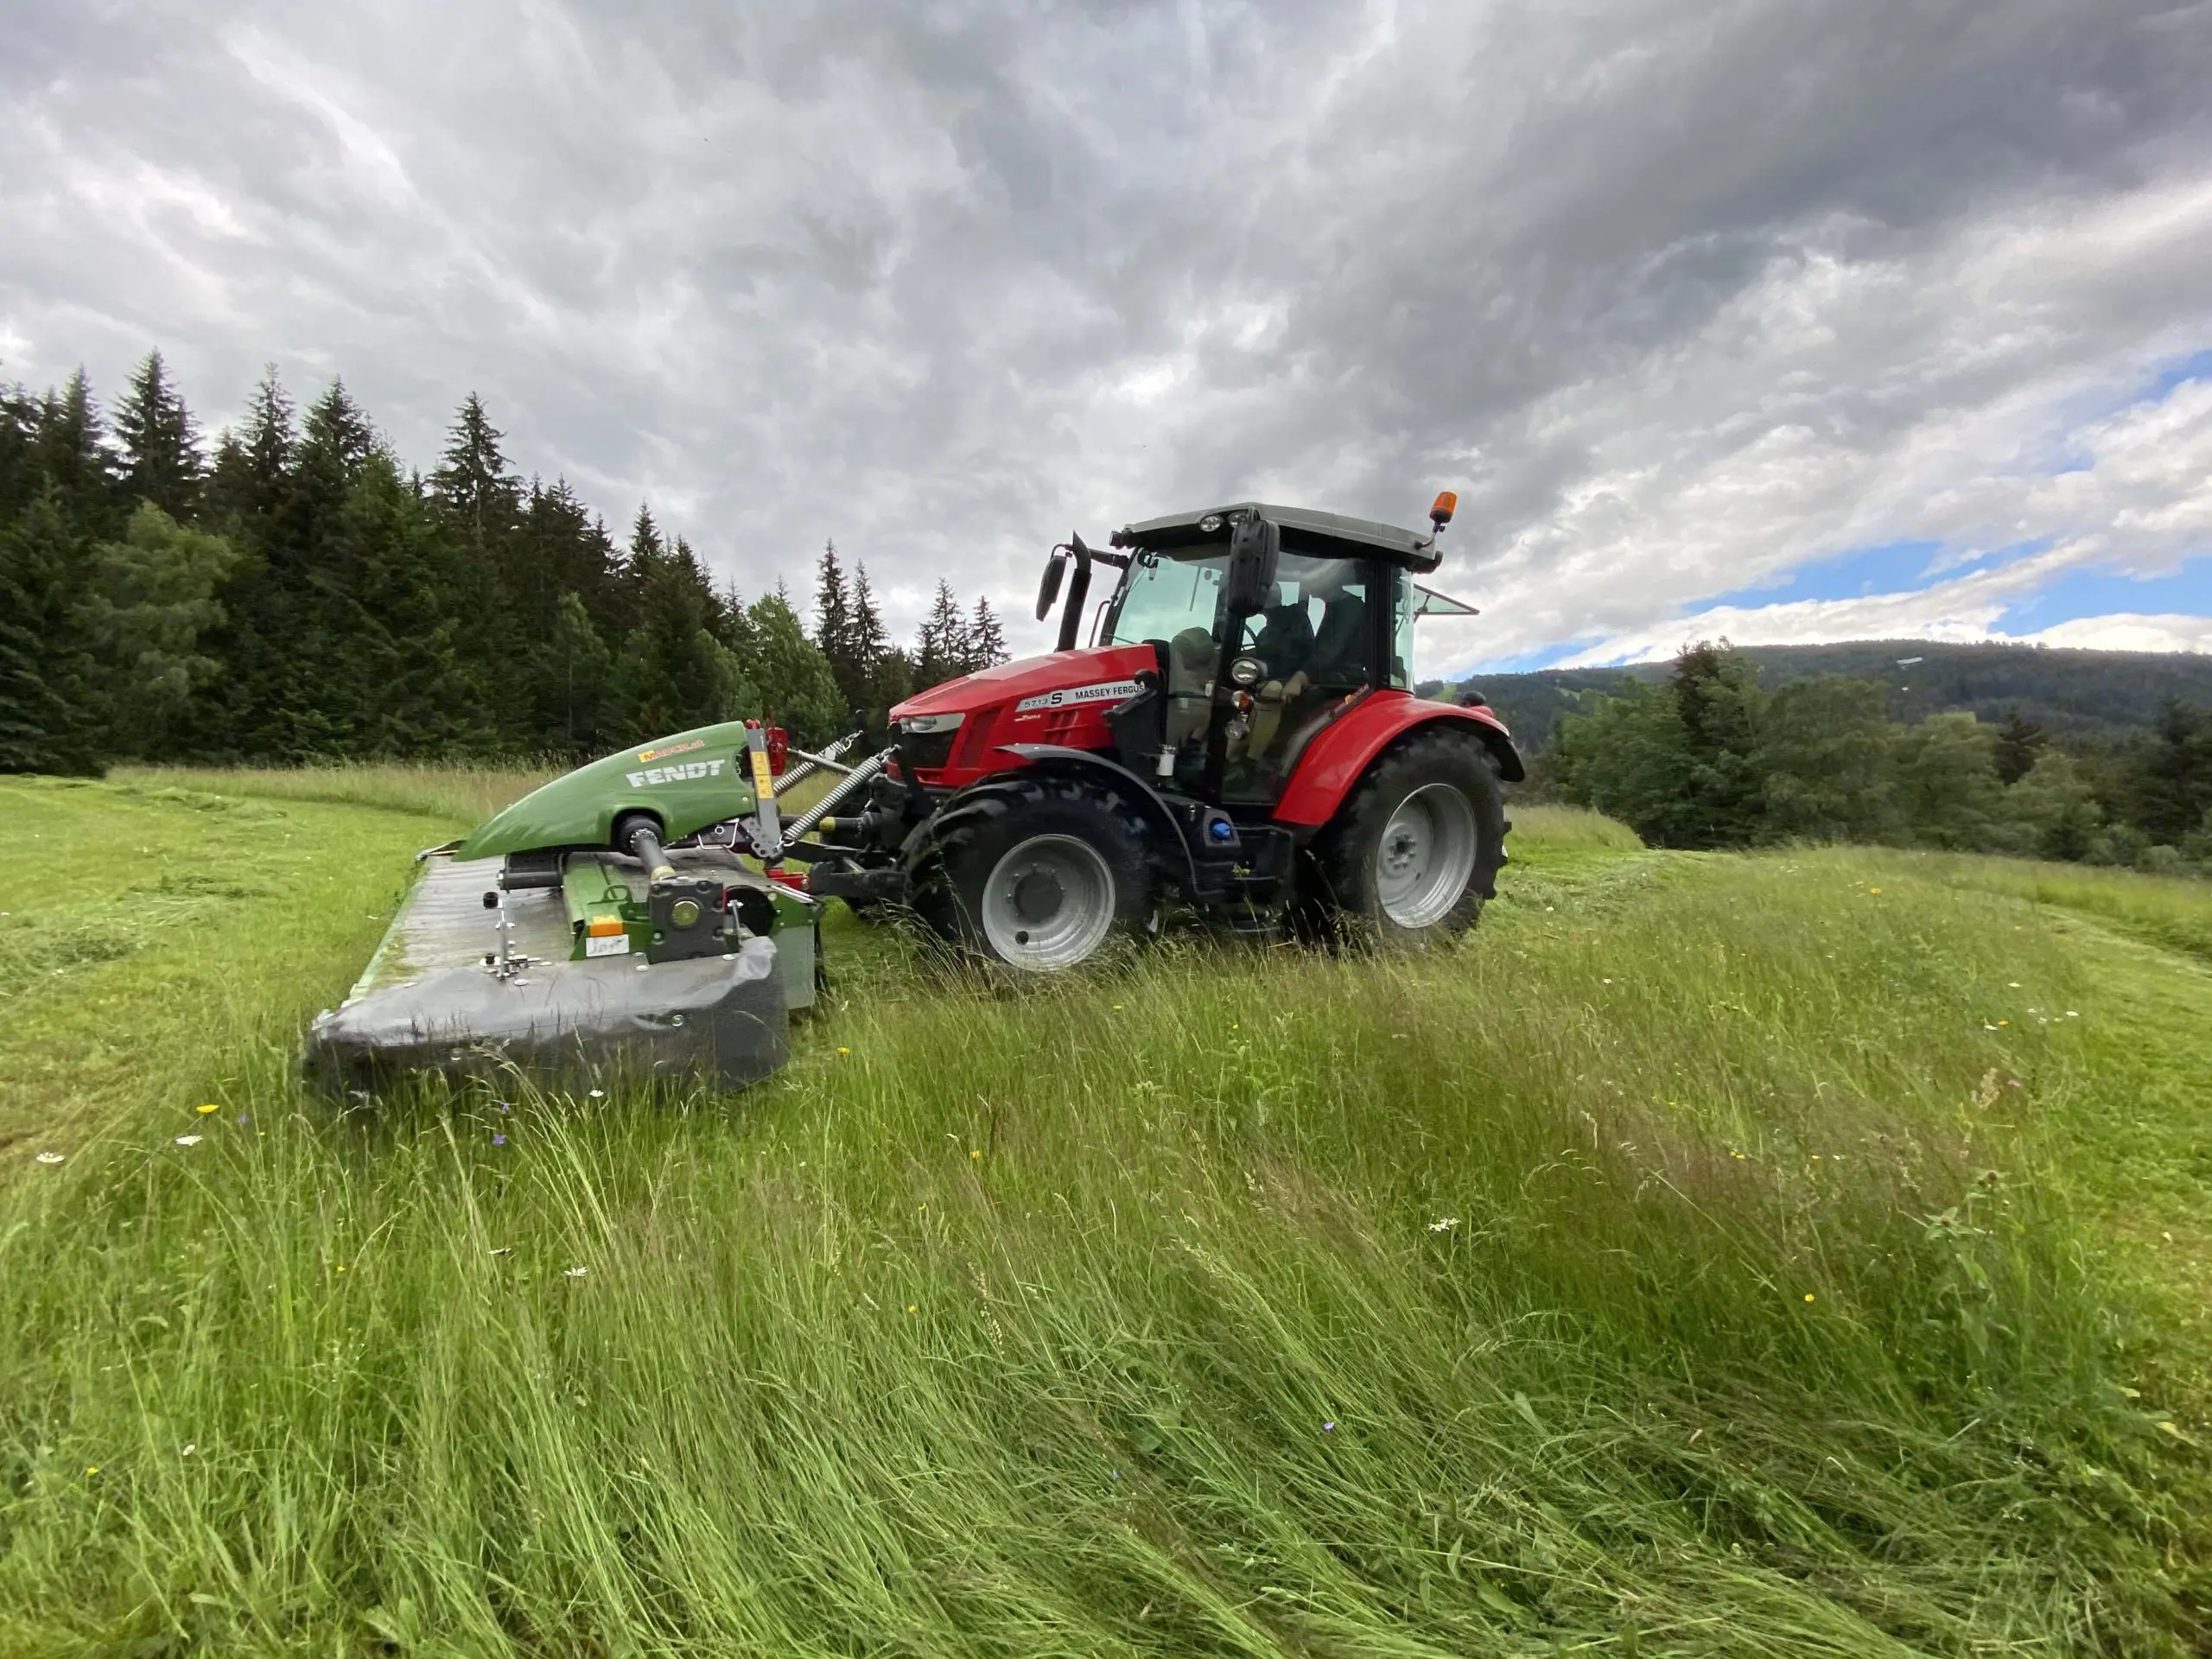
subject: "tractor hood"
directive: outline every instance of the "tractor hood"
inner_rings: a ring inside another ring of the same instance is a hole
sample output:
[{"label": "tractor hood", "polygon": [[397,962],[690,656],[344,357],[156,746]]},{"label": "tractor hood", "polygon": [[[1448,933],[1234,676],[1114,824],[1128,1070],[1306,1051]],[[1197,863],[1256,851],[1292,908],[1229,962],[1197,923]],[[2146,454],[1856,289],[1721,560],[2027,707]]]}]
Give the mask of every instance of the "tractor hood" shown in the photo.
[{"label": "tractor hood", "polygon": [[889,713],[893,723],[920,715],[968,713],[1014,702],[1018,707],[1034,699],[1049,699],[1032,704],[1035,708],[1076,706],[1092,702],[1118,702],[1132,694],[1135,674],[1157,666],[1154,651],[1147,644],[1052,652],[1004,663],[935,686],[896,705]]},{"label": "tractor hood", "polygon": [[613,753],[575,770],[524,797],[479,827],[454,852],[455,859],[464,861],[531,851],[607,846],[615,818],[635,810],[658,817],[664,838],[671,841],[754,810],[757,800],[747,775],[747,726],[741,721],[692,728]]}]

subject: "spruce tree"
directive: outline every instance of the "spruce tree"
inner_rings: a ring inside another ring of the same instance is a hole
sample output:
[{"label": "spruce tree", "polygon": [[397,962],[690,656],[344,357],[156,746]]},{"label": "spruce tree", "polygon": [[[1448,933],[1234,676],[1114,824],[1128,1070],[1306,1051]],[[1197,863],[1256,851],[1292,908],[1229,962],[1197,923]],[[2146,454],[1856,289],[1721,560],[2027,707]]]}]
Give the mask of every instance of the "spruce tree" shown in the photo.
[{"label": "spruce tree", "polygon": [[968,652],[970,672],[1007,661],[1008,655],[1002,628],[986,596],[979,596],[969,630]]},{"label": "spruce tree", "polygon": [[150,503],[177,522],[189,521],[197,506],[205,466],[197,426],[181,397],[169,381],[160,352],[152,350],[143,361],[130,383],[129,392],[115,410],[112,424],[122,450],[124,493],[130,501]]},{"label": "spruce tree", "polygon": [[823,551],[817,564],[817,581],[815,609],[815,643],[836,666],[849,645],[850,609],[842,569],[833,541],[825,540]]},{"label": "spruce tree", "polygon": [[866,668],[871,668],[878,658],[891,648],[888,633],[874,599],[865,563],[856,564],[852,607],[852,650],[857,662]]},{"label": "spruce tree", "polygon": [[593,515],[563,478],[548,487],[534,479],[521,505],[511,566],[518,575],[511,588],[531,626],[550,615],[561,595],[573,593],[583,604],[603,639],[618,632],[621,623],[620,560],[602,522]]},{"label": "spruce tree", "polygon": [[684,537],[679,535],[670,551],[671,563],[680,581],[696,596],[706,618],[705,626],[719,637],[725,620],[723,599],[703,563]]},{"label": "spruce tree", "polygon": [[721,600],[687,543],[667,543],[647,510],[641,506],[633,531],[625,582],[632,594],[635,620],[625,639],[616,674],[629,735],[639,740],[735,717],[746,691],[746,665],[736,664],[717,632],[728,627]]},{"label": "spruce tree", "polygon": [[2212,712],[2171,696],[2165,701],[2152,740],[2134,751],[2123,784],[2128,817],[2156,843],[2175,845],[2197,830],[2212,808]]},{"label": "spruce tree", "polygon": [[548,488],[533,480],[506,547],[499,641],[494,653],[514,687],[510,742],[525,751],[595,752],[619,741],[613,701],[611,641],[624,637],[627,611],[618,601],[617,557],[603,528],[563,480]]},{"label": "spruce tree", "polygon": [[[383,512],[407,486],[378,446],[374,429],[338,379],[308,409],[289,475],[278,492],[264,547],[281,632],[272,637],[277,653],[257,721],[257,747],[292,760],[353,753],[375,720],[380,689],[359,683],[346,670],[376,659],[375,638],[353,639],[378,574],[394,563],[383,543],[391,530]],[[374,459],[384,463],[375,486],[380,500],[352,516],[346,510]],[[386,594],[367,619],[374,629],[410,606],[398,594]]]},{"label": "spruce tree", "polygon": [[916,690],[925,690],[965,672],[968,652],[968,631],[948,583],[941,578],[938,582],[931,607],[920,627],[913,655],[913,676]]},{"label": "spruce tree", "polygon": [[0,524],[0,771],[79,773],[97,771],[96,729],[87,703],[93,690],[91,662],[78,618],[83,546],[69,522],[61,490],[50,485],[10,521]]},{"label": "spruce tree", "polygon": [[849,713],[862,715],[868,705],[870,686],[868,652],[861,642],[860,601],[865,592],[863,572],[860,594],[849,592],[833,541],[827,541],[817,569],[815,642],[828,661]]},{"label": "spruce tree", "polygon": [[258,758],[278,753],[270,710],[278,697],[293,624],[291,595],[283,577],[290,563],[283,527],[298,442],[296,408],[271,364],[256,387],[239,430],[224,429],[201,491],[200,521],[229,541],[238,558],[231,576],[216,596],[223,618],[201,646],[220,666],[219,671],[196,691],[188,713],[175,729],[181,750],[204,760]]},{"label": "spruce tree", "polygon": [[2013,709],[1996,736],[1995,763],[1999,781],[2009,786],[2026,776],[2050,741],[2040,724],[2026,719],[2018,709]]},{"label": "spruce tree", "polygon": [[[435,510],[412,480],[402,477],[388,449],[376,443],[362,459],[336,509],[316,524],[315,560],[320,579],[328,584],[325,613],[337,626],[327,659],[340,689],[316,709],[325,726],[318,747],[358,754],[415,756],[480,752],[495,739],[483,661],[474,649],[463,556],[443,534]],[[319,442],[311,427],[308,448]]]},{"label": "spruce tree", "polygon": [[319,486],[342,486],[358,480],[379,446],[373,425],[347,391],[341,378],[334,378],[322,396],[308,407],[298,461],[304,480]]},{"label": "spruce tree", "polygon": [[527,563],[517,527],[521,512],[521,487],[499,446],[502,435],[492,426],[480,397],[472,391],[455,413],[441,459],[426,485],[435,521],[455,556],[448,573],[451,588],[446,604],[459,631],[459,650],[471,663],[499,664],[498,671],[483,676],[488,721],[509,747],[526,749],[540,745],[538,696],[548,671],[538,660],[550,632],[555,595]]},{"label": "spruce tree", "polygon": [[21,386],[0,385],[0,525],[11,521],[27,507],[40,488],[33,456],[39,417],[39,403]]},{"label": "spruce tree", "polygon": [[79,367],[60,391],[50,391],[42,398],[31,458],[41,484],[54,492],[52,505],[61,515],[73,535],[86,541],[111,534],[120,526],[117,465],[106,442],[102,420],[84,371]]},{"label": "spruce tree", "polygon": [[249,406],[243,443],[247,479],[262,497],[261,505],[272,505],[293,464],[299,440],[295,403],[281,385],[276,365],[269,364]]},{"label": "spruce tree", "polygon": [[503,435],[491,425],[480,397],[472,391],[456,413],[439,467],[431,474],[430,488],[442,519],[458,543],[486,559],[512,527],[519,505],[519,487],[499,447]]}]

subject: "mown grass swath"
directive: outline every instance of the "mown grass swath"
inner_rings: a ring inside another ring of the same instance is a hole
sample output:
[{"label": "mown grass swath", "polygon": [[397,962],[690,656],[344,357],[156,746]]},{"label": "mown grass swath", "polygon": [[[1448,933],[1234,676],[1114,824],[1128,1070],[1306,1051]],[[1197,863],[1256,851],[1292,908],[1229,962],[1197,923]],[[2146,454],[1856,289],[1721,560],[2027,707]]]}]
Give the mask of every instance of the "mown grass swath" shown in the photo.
[{"label": "mown grass swath", "polygon": [[282,1046],[202,1056],[195,1100],[125,1112],[61,1166],[21,1172],[3,1193],[0,1648],[507,1653],[2177,1653],[2206,1640],[2202,1346],[2163,1313],[2160,1256],[2112,1237],[2108,1206],[2202,1220],[2202,1192],[2133,1177],[2132,1159],[2185,1157],[2186,1122],[2149,1147],[2088,1144],[2150,1067],[2182,1092],[2212,1081],[2212,1045],[2145,1041],[2129,988],[2149,975],[2184,1001],[2202,987],[1979,880],[1980,863],[1828,853],[1754,859],[1647,855],[1600,819],[1524,810],[1505,894],[1465,950],[1395,963],[1173,944],[1109,973],[1036,986],[948,975],[889,934],[836,930],[836,995],[778,1082],[733,1097],[431,1094],[342,1122],[294,1092]]},{"label": "mown grass swath", "polygon": [[488,765],[469,761],[393,763],[371,766],[342,765],[206,769],[166,766],[121,766],[110,774],[119,782],[150,788],[180,787],[237,796],[365,806],[449,817],[474,823],[568,769],[561,761],[549,759],[540,765]]}]

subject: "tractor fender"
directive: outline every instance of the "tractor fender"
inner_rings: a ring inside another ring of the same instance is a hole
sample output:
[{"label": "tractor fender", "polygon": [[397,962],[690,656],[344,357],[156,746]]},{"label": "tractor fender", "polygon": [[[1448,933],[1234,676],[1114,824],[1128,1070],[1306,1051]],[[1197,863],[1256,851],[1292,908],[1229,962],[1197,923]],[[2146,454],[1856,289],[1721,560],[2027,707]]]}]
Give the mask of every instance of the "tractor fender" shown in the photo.
[{"label": "tractor fender", "polygon": [[1504,725],[1485,708],[1448,705],[1386,691],[1363,698],[1321,730],[1306,747],[1273,815],[1278,822],[1319,827],[1332,819],[1344,799],[1380,756],[1414,729],[1441,721],[1468,728],[1493,753],[1504,782],[1522,781],[1526,771]]},{"label": "tractor fender", "polygon": [[1133,796],[1143,817],[1159,830],[1166,843],[1179,854],[1188,892],[1197,890],[1198,871],[1186,839],[1173,813],[1150,783],[1137,773],[1110,759],[1089,751],[1059,745],[1021,743],[999,746],[998,752],[1014,755],[1032,766],[1081,771],[1109,777]]}]

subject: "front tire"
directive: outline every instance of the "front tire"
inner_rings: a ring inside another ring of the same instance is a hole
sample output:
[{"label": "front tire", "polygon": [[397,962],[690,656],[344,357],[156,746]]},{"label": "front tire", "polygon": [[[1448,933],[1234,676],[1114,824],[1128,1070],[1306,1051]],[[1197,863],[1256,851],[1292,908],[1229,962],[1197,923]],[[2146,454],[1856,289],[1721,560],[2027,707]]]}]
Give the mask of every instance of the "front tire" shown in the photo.
[{"label": "front tire", "polygon": [[923,827],[907,861],[912,907],[936,935],[957,947],[1026,971],[1059,972],[1092,959],[1116,937],[1144,933],[1154,911],[1154,887],[1147,825],[1134,806],[1111,786],[1078,779],[1023,776],[980,784],[954,798]]},{"label": "front tire", "polygon": [[1363,934],[1384,948],[1419,950],[1473,927],[1505,861],[1503,798],[1494,760],[1479,739],[1447,730],[1421,734],[1379,761],[1347,798],[1314,845],[1312,866],[1313,909],[1327,931]]}]

